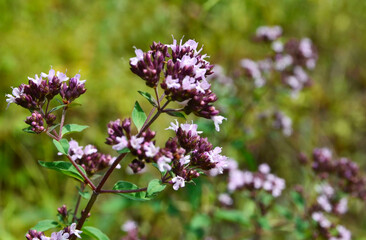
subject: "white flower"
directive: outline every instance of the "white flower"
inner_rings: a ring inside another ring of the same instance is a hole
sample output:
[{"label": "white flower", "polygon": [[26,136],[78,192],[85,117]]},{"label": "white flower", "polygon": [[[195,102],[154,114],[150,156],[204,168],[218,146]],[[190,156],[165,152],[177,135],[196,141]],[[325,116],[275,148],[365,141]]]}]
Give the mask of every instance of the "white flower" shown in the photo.
[{"label": "white flower", "polygon": [[77,80],[77,84],[78,86],[85,83],[87,81],[85,80],[80,80],[81,75],[79,74],[77,74],[73,77]]},{"label": "white flower", "polygon": [[340,200],[336,206],[335,209],[339,214],[343,214],[347,212],[348,208],[348,202],[347,198],[344,198],[340,199]]},{"label": "white flower", "polygon": [[228,119],[222,116],[214,116],[210,118],[214,121],[214,123],[216,131],[220,132],[218,131],[220,131],[220,126],[218,125],[222,124],[223,119],[224,120],[226,120]]},{"label": "white flower", "polygon": [[160,148],[155,146],[153,142],[148,142],[148,143],[144,145],[145,154],[147,157],[151,157],[151,158],[155,156],[159,152]]},{"label": "white flower", "polygon": [[81,146],[79,146],[78,142],[72,139],[69,142],[69,149],[68,153],[69,153],[73,161],[77,160],[75,159],[80,159],[82,158],[84,154],[83,147]]},{"label": "white flower", "polygon": [[232,192],[237,189],[241,187],[245,184],[245,173],[239,170],[236,169],[231,171],[230,170],[229,175],[228,189],[231,193]]},{"label": "white flower", "polygon": [[169,164],[171,161],[171,159],[165,156],[160,157],[157,161],[157,163],[159,171],[163,172],[165,171],[169,171],[171,170],[171,166]]},{"label": "white flower", "polygon": [[187,76],[183,79],[182,84],[182,86],[183,90],[191,90],[196,88],[197,86],[195,82],[196,82],[195,78],[188,76]]},{"label": "white flower", "polygon": [[56,75],[58,79],[62,82],[69,80],[69,77],[66,76],[66,74],[61,72],[57,71]]},{"label": "white flower", "polygon": [[168,88],[170,89],[173,88],[177,89],[180,88],[181,84],[180,86],[179,79],[173,79],[172,76],[168,75],[165,80],[165,84],[166,83]]},{"label": "white flower", "polygon": [[338,225],[337,228],[338,232],[341,237],[341,238],[338,239],[340,240],[351,240],[351,232],[343,226],[342,225]]},{"label": "white flower", "polygon": [[53,78],[55,75],[55,71],[56,70],[52,69],[52,65],[51,68],[48,74],[42,72],[41,74],[41,78],[42,77],[46,78],[47,77],[50,82],[51,82]]},{"label": "white flower", "polygon": [[92,145],[88,145],[86,146],[85,146],[84,150],[84,154],[87,155],[89,155],[97,152],[97,149]]},{"label": "white flower", "polygon": [[271,46],[274,51],[278,53],[283,51],[284,49],[283,43],[280,41],[275,41],[271,44],[273,45]]},{"label": "white flower", "polygon": [[181,129],[186,132],[191,132],[191,136],[195,136],[202,133],[202,131],[197,131],[198,125],[194,124],[193,125],[193,120],[192,123],[192,124],[187,123],[183,124],[180,125]]},{"label": "white flower", "polygon": [[138,49],[135,47],[134,46],[135,50],[136,57],[130,58],[130,64],[134,66],[136,66],[139,61],[143,60],[143,51],[140,49]]},{"label": "white flower", "polygon": [[12,88],[13,90],[12,89],[12,94],[6,94],[5,96],[7,97],[6,102],[8,103],[7,108],[9,107],[10,103],[15,103],[16,99],[17,98],[21,97],[21,96],[23,93],[23,89],[21,90],[18,89],[20,88]]},{"label": "white flower", "polygon": [[184,178],[181,177],[181,176],[177,176],[173,178],[172,181],[174,183],[173,188],[174,190],[178,190],[180,188],[185,187],[185,182]]},{"label": "white flower", "polygon": [[203,78],[203,80],[197,83],[196,90],[199,92],[205,93],[206,90],[210,88],[211,85],[205,80]]},{"label": "white flower", "polygon": [[76,223],[72,223],[70,227],[70,235],[74,234],[76,237],[81,238],[80,234],[83,232],[77,229],[76,228]]},{"label": "white flower", "polygon": [[127,221],[123,224],[121,228],[123,230],[121,231],[128,232],[129,232],[136,229],[137,227],[137,225],[135,221],[129,220]]},{"label": "white flower", "polygon": [[317,203],[322,207],[324,211],[329,212],[333,211],[332,210],[332,206],[328,199],[325,195],[322,195],[317,198]]},{"label": "white flower", "polygon": [[221,194],[220,194],[218,198],[220,202],[221,203],[225,205],[229,206],[233,204],[233,200],[230,196],[229,194],[223,193]]},{"label": "white flower", "polygon": [[137,138],[136,136],[132,136],[130,140],[130,143],[133,148],[137,150],[139,150],[141,147],[142,142],[143,144],[144,138],[144,137]]},{"label": "white flower", "polygon": [[260,172],[264,174],[268,174],[270,172],[270,168],[269,165],[264,163],[265,164],[262,164],[258,167],[259,171]]},{"label": "white flower", "polygon": [[180,63],[180,68],[183,68],[187,66],[188,67],[194,66],[197,62],[197,58],[193,57],[194,58],[189,57],[191,56],[185,55],[181,58],[183,59],[178,59],[178,60]]},{"label": "white flower", "polygon": [[190,161],[190,156],[188,155],[181,157],[179,161],[179,162],[182,166],[189,163]]},{"label": "white flower", "polygon": [[172,130],[176,132],[177,131],[179,127],[179,123],[178,123],[177,119],[175,119],[175,123],[173,122],[170,123],[170,125],[172,125],[165,129],[166,130]]},{"label": "white flower", "polygon": [[310,39],[308,38],[304,38],[300,41],[299,48],[300,51],[304,57],[309,58],[312,56],[313,52],[312,47],[312,43]]},{"label": "white flower", "polygon": [[276,59],[275,65],[275,69],[279,71],[283,71],[284,70],[293,63],[293,58],[289,55],[286,55],[282,56],[280,58]]},{"label": "white flower", "polygon": [[120,137],[116,137],[116,140],[119,142],[111,147],[113,148],[113,149],[117,151],[119,151],[127,147],[128,145],[128,141],[126,137],[124,136]]},{"label": "white flower", "polygon": [[36,84],[38,87],[40,85],[43,79],[42,80],[42,76],[39,78],[37,74],[36,74],[34,79],[29,77],[27,78]]}]

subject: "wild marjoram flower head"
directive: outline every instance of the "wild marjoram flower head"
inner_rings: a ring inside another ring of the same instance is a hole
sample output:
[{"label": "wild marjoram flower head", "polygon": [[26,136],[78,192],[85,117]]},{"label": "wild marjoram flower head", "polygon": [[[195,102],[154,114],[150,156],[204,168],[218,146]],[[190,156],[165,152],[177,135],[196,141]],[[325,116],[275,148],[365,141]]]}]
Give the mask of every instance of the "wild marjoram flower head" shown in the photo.
[{"label": "wild marjoram flower head", "polygon": [[81,235],[82,231],[76,229],[76,223],[73,223],[69,226],[68,226],[62,230],[61,230],[58,232],[53,232],[50,237],[45,236],[43,232],[39,232],[35,230],[29,230],[25,237],[26,237],[27,240],[66,240],[71,239],[72,236],[74,236],[81,239],[80,233]]},{"label": "wild marjoram flower head", "polygon": [[211,85],[206,77],[212,73],[213,66],[205,59],[209,56],[201,54],[202,48],[198,49],[198,43],[193,40],[189,40],[184,43],[182,38],[179,43],[173,38],[173,44],[153,43],[150,47],[150,51],[144,52],[139,49],[135,49],[136,57],[130,58],[131,71],[139,76],[146,81],[146,85],[153,88],[157,88],[159,84],[164,91],[167,99],[174,101],[180,102],[185,104],[183,111],[187,114],[192,113],[200,117],[211,119],[215,122],[215,129],[219,131],[218,125],[226,118],[218,116],[219,112],[212,104],[217,100],[216,96],[211,90]]},{"label": "wild marjoram flower head", "polygon": [[80,81],[80,74],[76,74],[74,78],[69,79],[64,73],[59,72],[55,73],[55,70],[51,68],[48,74],[42,72],[38,77],[37,73],[34,78],[28,77],[28,84],[22,84],[12,90],[12,94],[6,94],[6,102],[8,103],[8,107],[12,102],[31,111],[33,114],[24,121],[30,125],[30,129],[35,133],[41,133],[45,131],[44,120],[48,126],[52,126],[56,118],[56,116],[46,109],[43,112],[42,108],[50,102],[55,96],[60,95],[63,103],[65,105],[69,104],[85,92],[85,80]]},{"label": "wild marjoram flower head", "polygon": [[173,185],[173,189],[177,190],[185,186],[185,183],[200,176],[200,170],[205,171],[209,171],[215,169],[217,173],[221,174],[226,164],[227,157],[221,155],[221,147],[214,148],[207,139],[200,136],[202,132],[197,130],[198,126],[192,123],[179,124],[176,119],[167,130],[173,130],[176,136],[167,140],[164,148],[156,147],[154,139],[155,133],[149,130],[149,129],[139,137],[131,134],[129,118],[122,121],[118,120],[108,123],[108,137],[106,143],[112,145],[113,149],[119,151],[126,148],[136,157],[129,166],[130,166],[135,173],[141,171],[144,167],[146,163],[155,163],[157,168],[162,172],[169,172],[170,176],[164,179],[165,182]]}]

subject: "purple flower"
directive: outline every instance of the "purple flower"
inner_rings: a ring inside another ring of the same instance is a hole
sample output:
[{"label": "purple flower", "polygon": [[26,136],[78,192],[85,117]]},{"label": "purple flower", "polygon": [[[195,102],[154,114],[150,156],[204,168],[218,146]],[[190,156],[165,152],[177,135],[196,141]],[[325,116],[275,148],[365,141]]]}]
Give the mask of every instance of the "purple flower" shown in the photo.
[{"label": "purple flower", "polygon": [[145,155],[148,157],[152,158],[156,156],[159,152],[160,148],[155,146],[153,142],[149,142],[144,145]]},{"label": "purple flower", "polygon": [[165,156],[161,156],[157,161],[157,163],[158,167],[161,172],[168,171],[170,171],[171,170],[171,166],[168,164],[173,160]]},{"label": "purple flower", "polygon": [[130,143],[132,148],[137,149],[135,150],[139,150],[141,147],[141,145],[144,141],[144,137],[140,137],[138,138],[135,136],[131,136]]},{"label": "purple flower", "polygon": [[174,183],[173,188],[175,190],[179,190],[177,189],[185,187],[185,179],[179,176],[174,177],[172,180],[173,185]]},{"label": "purple flower", "polygon": [[74,235],[79,238],[81,238],[80,234],[83,232],[77,229],[76,228],[76,223],[72,223],[70,226],[70,235]]},{"label": "purple flower", "polygon": [[118,143],[112,146],[113,149],[117,151],[119,151],[127,147],[128,147],[128,141],[126,137],[124,136],[120,137],[116,137],[116,140]]},{"label": "purple flower", "polygon": [[214,116],[210,118],[214,121],[214,123],[216,131],[220,132],[218,131],[220,131],[220,126],[218,125],[222,124],[223,119],[224,120],[226,120],[228,119],[222,116]]},{"label": "purple flower", "polygon": [[143,51],[140,49],[138,49],[135,47],[134,46],[135,50],[136,57],[131,58],[130,60],[130,64],[134,66],[136,66],[138,62],[143,60]]}]

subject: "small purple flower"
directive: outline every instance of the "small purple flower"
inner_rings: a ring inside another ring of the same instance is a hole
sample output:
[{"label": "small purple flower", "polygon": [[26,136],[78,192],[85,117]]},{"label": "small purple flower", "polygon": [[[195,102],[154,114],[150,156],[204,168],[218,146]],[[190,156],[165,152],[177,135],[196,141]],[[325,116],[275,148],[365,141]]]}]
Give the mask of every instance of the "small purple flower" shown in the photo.
[{"label": "small purple flower", "polygon": [[172,183],[174,183],[173,188],[175,190],[179,190],[177,189],[185,187],[185,179],[180,176],[177,176],[172,179]]},{"label": "small purple flower", "polygon": [[222,124],[223,120],[227,120],[228,119],[222,116],[214,116],[210,118],[214,121],[214,123],[216,131],[220,132],[218,131],[220,131],[220,126],[218,125]]},{"label": "small purple flower", "polygon": [[157,161],[157,163],[158,167],[161,172],[168,171],[170,171],[172,169],[170,165],[168,164],[173,160],[165,156],[161,156]]},{"label": "small purple flower", "polygon": [[144,145],[145,155],[148,157],[152,158],[156,156],[159,152],[160,148],[155,146],[153,142],[148,142],[148,143]]},{"label": "small purple flower", "polygon": [[128,141],[126,137],[124,136],[120,136],[122,137],[116,137],[116,141],[119,142],[111,147],[115,150],[118,151],[119,151],[127,147],[128,147]]},{"label": "small purple flower", "polygon": [[70,226],[70,235],[74,235],[79,238],[81,238],[80,234],[83,232],[77,229],[76,228],[76,223],[72,223]]},{"label": "small purple flower", "polygon": [[138,62],[143,60],[143,51],[140,49],[138,49],[135,47],[134,46],[135,50],[136,57],[131,58],[130,60],[130,64],[134,66],[136,66]]},{"label": "small purple flower", "polygon": [[132,148],[137,149],[135,150],[139,150],[141,147],[141,145],[144,141],[144,137],[140,137],[138,138],[135,136],[131,136],[130,143]]},{"label": "small purple flower", "polygon": [[8,103],[7,108],[9,107],[10,103],[14,103],[16,102],[16,98],[20,98],[23,93],[23,87],[21,90],[18,88],[12,88],[13,90],[12,89],[12,94],[6,94],[5,96],[7,97],[6,102]]}]

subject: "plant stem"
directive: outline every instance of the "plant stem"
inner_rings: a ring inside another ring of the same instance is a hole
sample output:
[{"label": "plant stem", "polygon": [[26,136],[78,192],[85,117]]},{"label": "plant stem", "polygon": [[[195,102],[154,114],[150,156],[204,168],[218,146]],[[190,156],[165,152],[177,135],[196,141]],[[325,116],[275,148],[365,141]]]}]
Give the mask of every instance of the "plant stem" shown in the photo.
[{"label": "plant stem", "polygon": [[[79,220],[76,228],[80,230],[84,224],[90,212],[90,211],[94,204],[97,198],[100,193],[122,193],[137,192],[146,191],[147,189],[148,188],[144,188],[133,190],[123,190],[119,191],[111,190],[102,190],[102,188],[109,177],[116,167],[120,162],[128,153],[124,153],[120,154],[107,171],[100,182],[94,190],[92,195],[86,207],[82,212],[81,218]],[[150,125],[154,122],[163,111],[166,106],[170,103],[169,99],[158,111],[151,119],[146,119],[146,120],[143,126],[137,135],[137,137],[141,136],[142,133],[147,130]],[[163,99],[164,93],[163,96],[158,100],[160,101]],[[70,239],[75,240],[75,236],[74,236]]]},{"label": "plant stem", "polygon": [[[77,218],[77,214],[81,199],[81,196],[78,192],[78,197],[74,212],[72,222],[75,222]],[[81,182],[80,191],[84,191],[85,187],[85,185],[86,184],[82,183]]]},{"label": "plant stem", "polygon": [[147,190],[147,187],[143,188],[130,190],[102,190],[98,191],[102,194],[103,193],[129,193],[142,192]]},{"label": "plant stem", "polygon": [[65,118],[67,107],[67,106],[63,108],[63,110],[61,118],[59,133],[59,137],[61,140],[62,136],[62,129],[64,124]]},{"label": "plant stem", "polygon": [[89,178],[84,173],[75,162],[68,154],[67,157],[70,161],[72,164],[82,176],[84,178],[84,182],[89,185],[92,189],[93,190],[97,189],[96,188],[95,186]]}]

